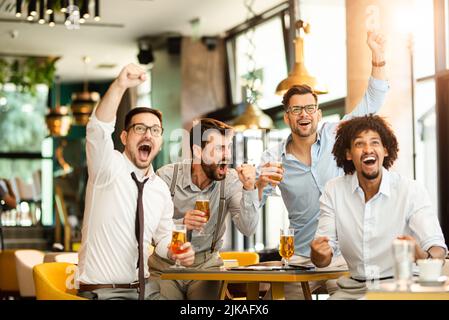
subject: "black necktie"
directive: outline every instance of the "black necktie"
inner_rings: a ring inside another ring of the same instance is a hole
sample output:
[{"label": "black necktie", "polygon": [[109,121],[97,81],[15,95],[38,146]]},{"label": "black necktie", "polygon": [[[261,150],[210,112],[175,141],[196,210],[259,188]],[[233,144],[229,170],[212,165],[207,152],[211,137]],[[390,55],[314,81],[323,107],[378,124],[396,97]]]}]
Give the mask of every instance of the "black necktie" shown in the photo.
[{"label": "black necktie", "polygon": [[144,233],[144,212],[143,203],[142,199],[144,186],[148,179],[147,177],[142,183],[138,180],[134,172],[131,173],[132,178],[136,184],[138,189],[138,194],[136,215],[135,226],[135,230],[136,238],[138,242],[138,262],[139,294],[139,300],[143,300],[145,297],[145,290],[144,267],[144,255],[143,251]]}]

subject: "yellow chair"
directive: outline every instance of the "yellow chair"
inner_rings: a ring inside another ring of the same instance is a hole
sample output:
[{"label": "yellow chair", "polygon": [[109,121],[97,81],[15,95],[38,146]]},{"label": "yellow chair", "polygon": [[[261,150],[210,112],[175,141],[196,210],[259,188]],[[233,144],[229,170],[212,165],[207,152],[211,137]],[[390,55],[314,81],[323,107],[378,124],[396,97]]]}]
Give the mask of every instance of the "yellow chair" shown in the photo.
[{"label": "yellow chair", "polygon": [[[238,266],[246,266],[255,264],[259,263],[259,255],[255,252],[239,252],[236,251],[232,252],[221,252],[219,253],[222,260],[238,260]],[[241,299],[246,297],[246,284],[229,282],[227,282],[223,285],[227,286],[227,289],[225,293],[226,298],[231,299]]]},{"label": "yellow chair", "polygon": [[223,260],[234,259],[238,261],[239,266],[246,266],[259,263],[259,255],[255,252],[239,252],[236,251],[232,252],[219,252],[220,256]]},{"label": "yellow chair", "polygon": [[52,262],[50,263],[45,263],[37,265],[33,268],[33,274],[37,300],[87,300],[76,295],[77,291],[74,287],[74,278],[77,266],[64,262]]},{"label": "yellow chair", "polygon": [[0,251],[0,299],[4,297],[6,298],[10,296],[16,297],[20,297],[20,292],[16,269],[16,263],[15,250],[11,249]]}]

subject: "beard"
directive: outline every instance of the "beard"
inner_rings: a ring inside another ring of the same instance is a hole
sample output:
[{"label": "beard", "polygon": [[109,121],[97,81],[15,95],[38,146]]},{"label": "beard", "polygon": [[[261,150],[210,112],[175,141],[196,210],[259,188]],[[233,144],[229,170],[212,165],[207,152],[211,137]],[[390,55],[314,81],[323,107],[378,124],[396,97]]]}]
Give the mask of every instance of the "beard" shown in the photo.
[{"label": "beard", "polygon": [[202,161],[201,166],[202,168],[207,177],[211,180],[216,181],[220,181],[226,178],[226,170],[224,173],[220,173],[220,168],[224,166],[223,165],[215,164],[210,164],[208,165],[203,162]]},{"label": "beard", "polygon": [[292,125],[290,125],[291,131],[296,135],[303,138],[306,138],[311,136],[317,132],[317,124],[312,121],[309,129],[306,131],[301,130],[300,125],[296,124],[296,126]]},{"label": "beard", "polygon": [[380,170],[376,170],[378,171],[375,171],[369,174],[363,171],[361,172],[364,178],[368,179],[369,180],[376,180],[374,179],[378,178],[379,174],[380,174]]}]

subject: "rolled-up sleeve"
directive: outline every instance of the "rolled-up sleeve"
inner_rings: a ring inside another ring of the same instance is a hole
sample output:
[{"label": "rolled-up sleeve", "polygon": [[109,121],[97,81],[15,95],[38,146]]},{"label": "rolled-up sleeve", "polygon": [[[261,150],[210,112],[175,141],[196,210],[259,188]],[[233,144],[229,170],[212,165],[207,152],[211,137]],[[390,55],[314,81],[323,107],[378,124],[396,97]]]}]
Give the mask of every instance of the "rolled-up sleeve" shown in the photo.
[{"label": "rolled-up sleeve", "polygon": [[259,206],[258,193],[257,189],[248,191],[243,189],[243,185],[234,174],[234,178],[229,187],[231,195],[228,204],[228,211],[230,212],[233,222],[241,233],[247,236],[249,236],[255,233],[259,219],[259,212],[258,210]]},{"label": "rolled-up sleeve", "polygon": [[411,193],[410,201],[412,202],[409,219],[409,227],[417,238],[417,240],[421,248],[426,251],[432,247],[436,246],[444,248],[447,254],[447,248],[445,241],[438,219],[436,211],[433,207],[427,192],[424,187],[415,182],[412,186],[413,189]]},{"label": "rolled-up sleeve", "polygon": [[348,120],[352,118],[366,115],[370,114],[374,114],[378,112],[384,103],[387,93],[389,89],[389,85],[387,81],[374,78],[370,76],[367,89],[362,99],[353,111],[345,116],[342,120]]}]

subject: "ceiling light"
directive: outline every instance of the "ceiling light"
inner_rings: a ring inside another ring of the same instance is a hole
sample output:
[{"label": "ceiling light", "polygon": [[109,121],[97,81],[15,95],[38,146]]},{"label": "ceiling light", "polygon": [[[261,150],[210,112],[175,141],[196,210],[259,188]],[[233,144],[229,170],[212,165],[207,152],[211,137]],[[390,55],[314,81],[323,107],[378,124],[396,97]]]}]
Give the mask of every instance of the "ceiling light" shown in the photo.
[{"label": "ceiling light", "polygon": [[21,17],[22,15],[22,0],[16,0],[16,17]]},{"label": "ceiling light", "polygon": [[67,10],[68,4],[69,6],[68,0],[61,0],[61,10],[59,10],[63,13],[65,13]]},{"label": "ceiling light", "polygon": [[55,26],[54,13],[51,13],[49,17],[50,17],[49,20],[49,25],[50,27],[54,27]]},{"label": "ceiling light", "polygon": [[36,0],[30,0],[29,2],[28,9],[29,15],[34,17],[35,16],[37,15],[36,6]]},{"label": "ceiling light", "polygon": [[95,9],[94,20],[96,21],[100,21],[100,6],[99,2],[100,2],[99,0],[95,0]]},{"label": "ceiling light", "polygon": [[276,89],[276,95],[282,95],[292,87],[292,86],[305,84],[309,86],[313,89],[316,94],[324,94],[328,92],[325,89],[319,90],[317,86],[317,82],[316,78],[310,75],[305,66],[304,57],[304,36],[301,35],[301,28],[304,32],[304,34],[309,33],[310,24],[306,23],[299,19],[298,24],[299,34],[294,41],[295,49],[295,63],[292,70],[289,74],[287,78],[281,81],[278,85]]},{"label": "ceiling light", "polygon": [[44,24],[45,22],[45,5],[44,0],[39,0],[39,18],[38,23],[40,24]]}]

